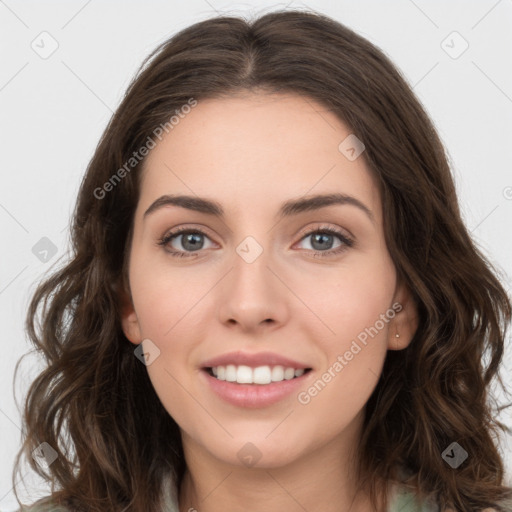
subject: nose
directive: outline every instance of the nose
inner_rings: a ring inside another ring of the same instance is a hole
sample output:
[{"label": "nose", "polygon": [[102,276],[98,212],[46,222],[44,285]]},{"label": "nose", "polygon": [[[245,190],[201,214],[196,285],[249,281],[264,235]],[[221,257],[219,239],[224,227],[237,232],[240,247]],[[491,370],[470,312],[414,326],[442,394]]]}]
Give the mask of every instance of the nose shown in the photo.
[{"label": "nose", "polygon": [[[255,259],[247,258],[243,251],[239,246],[239,251],[234,255],[232,268],[221,284],[219,301],[220,305],[218,312],[220,321],[227,325],[237,325],[244,331],[248,332],[264,328],[267,332],[285,324],[289,316],[289,302],[291,294],[283,282],[270,259],[267,251],[261,252]],[[250,247],[249,251],[255,249]]]}]

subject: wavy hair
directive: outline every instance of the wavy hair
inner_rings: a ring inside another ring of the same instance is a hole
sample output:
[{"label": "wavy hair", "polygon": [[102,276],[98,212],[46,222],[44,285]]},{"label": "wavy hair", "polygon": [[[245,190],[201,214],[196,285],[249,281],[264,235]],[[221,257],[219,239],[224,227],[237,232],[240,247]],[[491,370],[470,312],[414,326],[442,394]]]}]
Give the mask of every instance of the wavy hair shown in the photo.
[{"label": "wavy hair", "polygon": [[[504,465],[496,444],[496,436],[507,427],[498,421],[489,386],[496,378],[504,388],[499,372],[512,305],[498,278],[500,274],[473,242],[461,218],[448,157],[431,120],[398,69],[381,50],[339,22],[311,11],[277,11],[249,20],[224,15],[189,26],[158,46],[142,63],[100,139],[81,184],[71,226],[71,254],[69,260],[38,285],[29,306],[25,328],[36,350],[47,364],[28,389],[23,411],[24,435],[13,473],[13,483],[23,455],[33,470],[51,484],[52,495],[37,503],[52,502],[79,511],[159,510],[164,478],[172,477],[178,489],[186,467],[178,426],[162,405],[145,370],[122,331],[120,317],[123,293],[130,297],[126,266],[134,213],[139,198],[141,161],[127,169],[125,165],[167,119],[189,101],[225,97],[248,90],[293,93],[315,100],[337,115],[366,146],[363,158],[380,185],[386,243],[399,277],[410,289],[418,306],[419,324],[410,346],[400,351],[388,351],[380,379],[367,403],[356,475],[377,509],[378,482],[400,481],[423,498],[434,498],[440,507],[466,511],[502,506],[512,493],[504,481]],[[468,451],[468,458],[454,470],[440,454],[454,441]],[[56,452],[57,458],[45,469],[30,456],[44,442]]]}]

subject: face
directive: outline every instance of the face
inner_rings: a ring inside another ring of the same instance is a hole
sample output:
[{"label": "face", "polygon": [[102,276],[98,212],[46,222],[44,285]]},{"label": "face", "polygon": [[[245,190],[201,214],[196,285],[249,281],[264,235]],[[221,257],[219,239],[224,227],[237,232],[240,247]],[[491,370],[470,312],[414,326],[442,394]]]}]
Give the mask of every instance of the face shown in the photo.
[{"label": "face", "polygon": [[[202,100],[152,149],[145,162],[139,202],[135,214],[129,268],[132,307],[126,307],[122,321],[126,337],[149,353],[147,372],[162,403],[181,428],[184,443],[223,463],[241,466],[252,456],[259,467],[275,467],[292,462],[360,429],[365,404],[378,381],[387,351],[405,348],[414,334],[413,308],[408,291],[397,283],[396,271],[386,247],[379,190],[364,161],[364,152],[355,159],[349,139],[339,147],[352,131],[322,105],[295,95],[252,94],[221,99]],[[303,203],[311,197],[337,194],[350,198],[340,203]],[[182,195],[214,202],[214,206],[192,201],[178,203],[158,198]],[[242,381],[247,377],[260,383],[228,382],[234,378]],[[283,210],[284,203],[299,202]],[[226,354],[225,361],[211,361]]]}]

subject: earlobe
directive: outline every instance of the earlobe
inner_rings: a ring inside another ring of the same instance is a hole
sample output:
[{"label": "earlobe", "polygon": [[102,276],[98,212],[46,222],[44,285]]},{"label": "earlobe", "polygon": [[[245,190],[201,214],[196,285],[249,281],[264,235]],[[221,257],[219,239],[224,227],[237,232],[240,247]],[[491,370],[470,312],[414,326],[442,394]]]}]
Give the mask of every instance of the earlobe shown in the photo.
[{"label": "earlobe", "polygon": [[401,284],[398,289],[395,295],[396,299],[394,304],[398,304],[401,306],[394,308],[396,313],[394,318],[389,327],[388,334],[388,350],[402,350],[408,347],[416,332],[418,325],[418,313],[415,301],[409,289],[405,284]]}]

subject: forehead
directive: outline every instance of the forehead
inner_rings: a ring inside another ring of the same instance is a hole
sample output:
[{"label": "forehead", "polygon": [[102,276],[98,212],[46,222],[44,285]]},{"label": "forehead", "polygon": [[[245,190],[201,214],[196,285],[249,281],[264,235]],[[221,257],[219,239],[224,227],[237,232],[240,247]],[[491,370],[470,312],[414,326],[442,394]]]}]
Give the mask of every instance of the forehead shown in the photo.
[{"label": "forehead", "polygon": [[212,197],[238,212],[251,205],[260,208],[280,203],[287,198],[313,194],[340,192],[356,196],[363,201],[379,216],[380,203],[376,183],[362,156],[351,162],[338,147],[351,133],[351,129],[326,107],[311,98],[292,94],[244,93],[228,98],[200,100],[187,114],[182,114],[179,121],[148,154],[143,166],[141,202],[147,204],[162,194],[179,193]]}]

